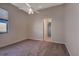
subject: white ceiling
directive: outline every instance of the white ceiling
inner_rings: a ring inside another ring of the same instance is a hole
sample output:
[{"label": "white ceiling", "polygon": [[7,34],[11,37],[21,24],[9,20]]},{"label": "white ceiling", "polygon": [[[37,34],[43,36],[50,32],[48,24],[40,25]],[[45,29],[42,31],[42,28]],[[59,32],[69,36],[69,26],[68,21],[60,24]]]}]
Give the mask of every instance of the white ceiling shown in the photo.
[{"label": "white ceiling", "polygon": [[56,5],[61,5],[63,3],[30,3],[30,4],[35,10],[39,10],[44,9],[49,7],[58,6]]},{"label": "white ceiling", "polygon": [[[52,7],[63,4],[64,3],[29,3],[31,6],[35,11],[44,9],[50,7]],[[27,7],[28,6],[24,3],[12,3],[12,5],[13,5],[26,12],[28,12]]]}]

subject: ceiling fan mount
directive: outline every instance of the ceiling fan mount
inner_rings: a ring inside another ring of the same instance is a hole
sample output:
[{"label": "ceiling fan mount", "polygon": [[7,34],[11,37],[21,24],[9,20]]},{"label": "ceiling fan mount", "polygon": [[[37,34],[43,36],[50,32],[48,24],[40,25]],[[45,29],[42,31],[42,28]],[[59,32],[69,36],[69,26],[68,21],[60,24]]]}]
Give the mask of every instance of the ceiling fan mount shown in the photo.
[{"label": "ceiling fan mount", "polygon": [[28,14],[40,13],[38,11],[33,9],[31,5],[29,3],[25,3],[28,8],[27,8],[28,10]]}]

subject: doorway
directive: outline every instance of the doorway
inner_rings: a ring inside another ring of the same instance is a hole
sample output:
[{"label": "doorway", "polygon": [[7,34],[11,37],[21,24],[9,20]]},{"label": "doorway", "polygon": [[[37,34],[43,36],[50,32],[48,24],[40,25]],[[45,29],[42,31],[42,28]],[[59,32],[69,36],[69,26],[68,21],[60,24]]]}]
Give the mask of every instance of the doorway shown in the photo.
[{"label": "doorway", "polygon": [[52,18],[47,18],[43,20],[43,40],[46,41],[52,41]]}]

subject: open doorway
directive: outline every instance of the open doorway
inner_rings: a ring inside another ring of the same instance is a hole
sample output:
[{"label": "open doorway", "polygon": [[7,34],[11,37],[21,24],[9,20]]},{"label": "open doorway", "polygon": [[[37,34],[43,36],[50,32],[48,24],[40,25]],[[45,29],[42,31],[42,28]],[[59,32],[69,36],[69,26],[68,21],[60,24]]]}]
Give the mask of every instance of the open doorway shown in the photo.
[{"label": "open doorway", "polygon": [[43,25],[43,40],[46,41],[52,41],[52,18],[46,18],[45,20],[44,18]]}]

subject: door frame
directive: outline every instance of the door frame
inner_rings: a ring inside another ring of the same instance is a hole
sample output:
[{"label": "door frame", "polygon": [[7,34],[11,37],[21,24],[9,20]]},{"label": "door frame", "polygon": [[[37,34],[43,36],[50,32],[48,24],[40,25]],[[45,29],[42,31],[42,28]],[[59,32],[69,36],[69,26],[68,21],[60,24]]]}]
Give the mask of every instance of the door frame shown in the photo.
[{"label": "door frame", "polygon": [[[52,42],[53,41],[52,38],[52,24],[53,26],[52,22],[52,18],[47,18],[43,20],[43,41],[47,41]],[[51,37],[50,38],[46,35],[48,35],[48,31],[47,30],[48,30],[47,25],[49,23],[45,23],[45,21],[48,22],[47,20],[51,19],[49,20],[51,20]],[[47,33],[45,32],[47,31]]]}]

